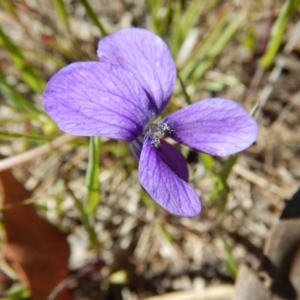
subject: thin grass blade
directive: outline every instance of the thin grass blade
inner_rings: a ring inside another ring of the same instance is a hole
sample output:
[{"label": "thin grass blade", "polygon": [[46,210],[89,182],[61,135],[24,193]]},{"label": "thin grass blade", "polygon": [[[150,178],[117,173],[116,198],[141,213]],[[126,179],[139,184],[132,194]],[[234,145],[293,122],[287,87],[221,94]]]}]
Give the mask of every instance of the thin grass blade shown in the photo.
[{"label": "thin grass blade", "polygon": [[66,27],[69,27],[69,18],[64,1],[62,0],[54,0],[53,5],[54,3],[54,8],[56,12],[57,15],[62,22]]},{"label": "thin grass blade", "polygon": [[18,92],[12,86],[7,83],[4,75],[0,69],[0,91],[2,94],[6,102],[10,105],[18,109],[18,110],[37,114],[44,113],[36,107],[34,103]]},{"label": "thin grass blade", "polygon": [[190,57],[184,64],[179,66],[181,75],[183,79],[190,77],[195,68],[206,56],[209,51],[216,42],[217,38],[218,39],[227,23],[229,16],[231,12],[231,9],[227,7],[220,16],[219,20],[211,30],[209,34],[203,42],[202,40],[198,42],[198,44]]},{"label": "thin grass blade", "polygon": [[188,7],[185,11],[182,11],[182,8],[178,5],[181,9],[176,9],[173,13],[171,28],[171,34],[170,43],[171,51],[175,57],[176,57],[181,46],[188,35],[189,31],[195,27],[197,23],[203,16],[205,12],[207,12],[219,2],[218,0],[209,1],[205,1],[191,1]]},{"label": "thin grass blade", "polygon": [[162,31],[162,29],[160,25],[160,18],[161,14],[160,12],[163,8],[164,10],[164,1],[162,0],[156,0],[158,1],[150,0],[146,0],[145,3],[146,3],[147,11],[148,12],[150,16],[151,26],[151,30],[156,33],[156,34],[161,35]]},{"label": "thin grass blade", "polygon": [[88,0],[80,0],[81,4],[85,7],[86,12],[89,17],[98,28],[103,37],[104,36],[108,34],[106,30],[95,12],[89,3]]},{"label": "thin grass blade", "polygon": [[0,138],[9,139],[24,138],[29,140],[44,141],[50,141],[53,139],[48,137],[36,135],[23,133],[12,132],[0,129]]},{"label": "thin grass blade", "polygon": [[215,162],[214,158],[210,155],[205,153],[200,153],[200,158],[202,162],[206,169],[206,170],[213,171],[211,170],[215,169]]},{"label": "thin grass blade", "polygon": [[220,36],[207,54],[205,59],[197,66],[193,73],[191,77],[191,82],[196,82],[200,80],[205,73],[212,65],[221,52],[224,50],[225,46],[229,43],[232,38],[237,32],[241,27],[242,23],[246,20],[245,15],[245,10],[241,10],[235,17],[227,26],[224,30],[222,34]]},{"label": "thin grass blade", "polygon": [[177,75],[181,88],[183,94],[185,99],[185,101],[188,105],[192,103],[190,97],[187,92],[184,84],[182,79],[179,74],[178,72]]},{"label": "thin grass blade", "polygon": [[18,69],[21,77],[24,81],[30,88],[36,92],[42,92],[45,86],[45,82],[42,77],[39,73],[38,70],[31,66],[26,62],[22,53],[20,49],[13,43],[0,26],[0,43],[7,51],[10,56],[12,61]]},{"label": "thin grass blade", "polygon": [[88,232],[91,248],[97,251],[99,251],[100,247],[99,240],[98,242],[97,236],[91,221],[89,217],[86,213],[83,202],[75,196],[73,192],[69,189],[68,190],[69,194],[70,194],[74,201],[75,205],[77,208],[80,214],[82,223],[85,229]]},{"label": "thin grass blade", "polygon": [[226,266],[226,268],[233,278],[234,280],[237,276],[238,270],[238,264],[234,257],[232,252],[230,248],[224,235],[225,234],[221,234],[221,238],[226,255],[225,268]]},{"label": "thin grass blade", "polygon": [[280,13],[273,26],[271,32],[271,36],[265,53],[261,59],[260,58],[259,64],[262,68],[267,69],[272,64],[282,42],[283,36],[288,22],[290,17],[295,13],[297,9],[300,4],[300,0],[286,0],[284,4],[281,9]]}]

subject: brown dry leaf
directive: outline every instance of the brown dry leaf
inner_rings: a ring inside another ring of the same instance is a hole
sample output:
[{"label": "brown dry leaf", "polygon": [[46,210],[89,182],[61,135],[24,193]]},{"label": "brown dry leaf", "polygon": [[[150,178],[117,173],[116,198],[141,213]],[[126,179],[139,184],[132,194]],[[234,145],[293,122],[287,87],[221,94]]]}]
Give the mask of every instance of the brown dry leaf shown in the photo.
[{"label": "brown dry leaf", "polygon": [[271,299],[276,300],[300,300],[300,189],[299,189],[285,207],[278,222],[274,227],[268,239],[265,247],[262,268],[269,276],[270,285],[269,290],[264,286],[255,273],[245,266],[241,266],[236,284],[235,300],[253,300],[259,299],[262,300],[267,300]]},{"label": "brown dry leaf", "polygon": [[298,248],[295,255],[294,254],[293,260],[291,263],[291,269],[290,267],[289,277],[292,285],[295,289],[295,291],[298,297],[299,300],[300,298],[300,246],[298,246]]},{"label": "brown dry leaf", "polygon": [[279,221],[273,229],[270,237],[266,245],[264,253],[264,268],[272,279],[271,291],[276,295],[276,299],[283,299],[300,300],[300,267],[299,269],[300,256],[300,189],[294,195],[291,200],[287,202],[286,206],[283,211]]},{"label": "brown dry leaf", "polygon": [[[68,276],[68,262],[70,251],[65,235],[52,225],[47,222],[37,214],[32,204],[26,205],[20,204],[31,196],[29,192],[15,179],[9,170],[0,172],[0,195],[3,219],[5,229],[4,256],[6,260],[17,273],[21,282],[30,287],[32,291],[32,300],[46,300],[53,289]],[[68,290],[64,289],[57,295],[56,300],[71,300],[72,296]]]},{"label": "brown dry leaf", "polygon": [[294,264],[293,262],[296,258],[297,252],[300,242],[300,219],[292,219],[288,220],[280,220],[278,224],[274,228],[266,247],[265,253],[264,264],[265,269],[272,279],[271,291],[284,299],[294,299],[292,300],[300,299],[300,294],[297,295],[296,286],[293,285],[290,275],[290,271]]},{"label": "brown dry leaf", "polygon": [[241,265],[239,269],[239,271],[236,283],[235,294],[233,299],[236,300],[242,300],[240,299],[247,300],[271,300],[271,296],[270,292],[266,289],[255,273],[249,268],[245,265]]}]

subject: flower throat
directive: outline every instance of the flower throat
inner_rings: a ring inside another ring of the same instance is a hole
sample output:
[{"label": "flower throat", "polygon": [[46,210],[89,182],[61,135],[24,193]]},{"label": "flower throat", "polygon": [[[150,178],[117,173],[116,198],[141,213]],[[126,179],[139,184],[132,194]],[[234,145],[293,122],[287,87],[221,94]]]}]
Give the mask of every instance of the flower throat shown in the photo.
[{"label": "flower throat", "polygon": [[174,130],[166,123],[161,123],[157,124],[151,124],[149,128],[149,132],[151,136],[151,145],[155,147],[156,148],[158,148],[160,144],[160,139],[164,138],[167,134],[171,133]]}]

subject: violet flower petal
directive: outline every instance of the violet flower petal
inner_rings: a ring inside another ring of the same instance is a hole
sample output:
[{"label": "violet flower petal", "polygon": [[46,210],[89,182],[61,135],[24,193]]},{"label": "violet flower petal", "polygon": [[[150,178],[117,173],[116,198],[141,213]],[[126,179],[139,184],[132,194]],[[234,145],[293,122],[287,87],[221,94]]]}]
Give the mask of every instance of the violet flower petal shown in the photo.
[{"label": "violet flower petal", "polygon": [[49,80],[43,96],[43,103],[45,108],[48,113],[58,125],[61,130],[74,135],[87,136],[100,136],[120,139],[128,141],[132,141],[143,132],[145,126],[153,117],[153,109],[147,95],[141,86],[137,83],[135,78],[130,73],[119,66],[97,62],[78,62],[69,65],[61,70]]},{"label": "violet flower petal", "polygon": [[[151,144],[151,137],[147,136],[142,149],[139,165],[139,172],[140,182],[155,201],[165,209],[170,212],[179,216],[192,217],[198,215],[201,209],[201,206],[199,198],[194,190],[186,181],[187,177],[184,173],[184,171],[180,174],[178,166],[183,165],[182,156],[180,156],[177,149],[170,145],[166,145],[167,143],[162,141],[162,147],[155,148]],[[169,158],[165,160],[166,154],[161,153],[167,151],[169,152]],[[181,177],[184,177],[184,180],[178,176],[178,172]]]},{"label": "violet flower petal", "polygon": [[176,67],[168,48],[164,41],[158,36],[147,30],[139,28],[130,28],[121,30],[113,34],[105,37],[99,40],[97,54],[101,62],[107,62],[120,65],[125,69],[129,71],[135,76],[137,81],[146,91],[156,108],[156,115],[157,117],[167,104],[173,92],[176,76]]},{"label": "violet flower petal", "polygon": [[244,108],[234,101],[220,98],[210,98],[188,106],[168,116],[162,121],[168,124],[173,128],[173,132],[168,135],[173,139],[198,151],[205,152],[217,156],[226,156],[243,150],[250,146],[257,138],[257,123],[248,113]]},{"label": "violet flower petal", "polygon": [[162,161],[179,177],[186,182],[188,182],[189,173],[188,170],[187,163],[185,158],[179,150],[167,142],[163,140],[160,140],[160,144],[158,148],[156,149],[159,156]]}]

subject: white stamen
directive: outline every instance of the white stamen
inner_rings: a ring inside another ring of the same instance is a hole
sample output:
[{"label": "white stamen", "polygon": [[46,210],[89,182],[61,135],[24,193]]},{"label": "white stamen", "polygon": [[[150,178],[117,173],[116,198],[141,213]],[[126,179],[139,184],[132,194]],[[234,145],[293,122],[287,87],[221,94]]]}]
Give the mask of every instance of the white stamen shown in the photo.
[{"label": "white stamen", "polygon": [[172,132],[174,130],[166,123],[160,123],[158,124],[151,124],[149,128],[149,129],[151,136],[151,144],[156,148],[158,148],[160,144],[160,139],[165,137],[165,135]]}]

